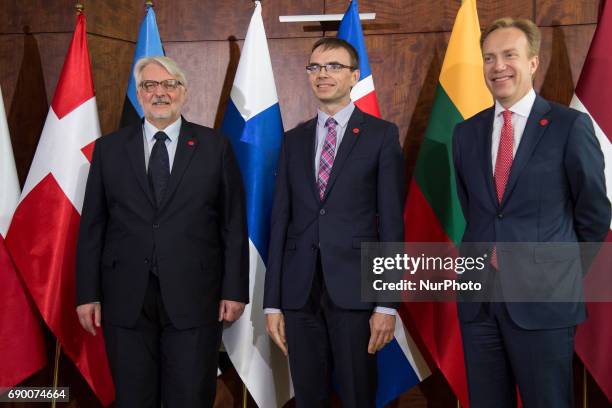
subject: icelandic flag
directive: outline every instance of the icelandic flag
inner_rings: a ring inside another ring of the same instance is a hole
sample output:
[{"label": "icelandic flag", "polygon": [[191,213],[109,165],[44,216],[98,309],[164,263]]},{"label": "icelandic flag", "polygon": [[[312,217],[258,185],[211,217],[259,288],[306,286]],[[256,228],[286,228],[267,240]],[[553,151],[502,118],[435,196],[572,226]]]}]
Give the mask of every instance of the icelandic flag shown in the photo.
[{"label": "icelandic flag", "polygon": [[247,305],[241,318],[224,329],[223,340],[227,352],[235,368],[258,406],[263,407],[283,406],[293,395],[287,361],[266,333],[266,324],[263,309],[263,295],[267,258],[270,220],[275,176],[283,133],[283,128],[273,73],[261,12],[260,2],[256,1],[255,9],[248,28],[230,97],[222,125],[222,130],[230,139],[242,173],[246,195],[250,259],[250,295],[251,303]]},{"label": "icelandic flag", "polygon": [[[397,314],[394,340],[377,353],[378,373],[378,384],[376,400],[377,407],[382,407],[394,400],[401,394],[421,381],[431,373],[427,364],[403,324],[401,316]],[[357,0],[352,0],[340,24],[337,37],[346,40],[357,50],[360,61],[360,79],[351,92],[351,98],[355,105],[363,111],[376,117],[381,117],[371,72],[359,15]]]},{"label": "icelandic flag", "polygon": [[159,33],[156,21],[156,16],[152,4],[146,5],[146,13],[139,30],[133,61],[130,72],[127,92],[120,123],[120,127],[123,127],[140,123],[144,113],[137,99],[135,79],[133,75],[133,70],[135,65],[138,60],[144,57],[155,56],[164,56],[164,52]]},{"label": "icelandic flag", "polygon": [[355,105],[365,112],[379,118],[381,117],[373,80],[369,63],[366,47],[359,15],[357,0],[352,0],[340,24],[337,36],[351,44],[357,50],[360,61],[359,66],[360,74],[360,78],[358,82],[351,91],[351,98]]}]

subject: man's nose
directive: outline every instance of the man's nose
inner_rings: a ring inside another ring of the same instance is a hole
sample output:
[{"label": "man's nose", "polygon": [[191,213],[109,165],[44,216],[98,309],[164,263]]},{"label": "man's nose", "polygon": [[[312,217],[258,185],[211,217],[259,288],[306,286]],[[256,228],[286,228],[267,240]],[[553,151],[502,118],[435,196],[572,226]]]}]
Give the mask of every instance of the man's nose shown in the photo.
[{"label": "man's nose", "polygon": [[501,71],[505,70],[506,66],[506,65],[505,61],[501,58],[499,59],[497,59],[494,64],[494,70],[497,71]]},{"label": "man's nose", "polygon": [[322,78],[326,78],[328,77],[328,73],[326,68],[323,66],[322,65],[319,71],[318,70],[317,77],[319,78],[324,77]]}]

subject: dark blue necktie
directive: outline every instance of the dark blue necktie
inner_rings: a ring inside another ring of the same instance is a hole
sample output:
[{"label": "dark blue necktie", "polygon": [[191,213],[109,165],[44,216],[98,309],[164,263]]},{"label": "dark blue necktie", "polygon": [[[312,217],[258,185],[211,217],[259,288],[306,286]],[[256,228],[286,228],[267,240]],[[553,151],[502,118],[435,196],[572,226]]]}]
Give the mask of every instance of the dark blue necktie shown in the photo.
[{"label": "dark blue necktie", "polygon": [[151,151],[148,168],[148,173],[149,181],[153,191],[158,207],[160,206],[163,199],[170,175],[169,157],[165,141],[169,137],[163,132],[159,131],[154,136],[156,141]]}]

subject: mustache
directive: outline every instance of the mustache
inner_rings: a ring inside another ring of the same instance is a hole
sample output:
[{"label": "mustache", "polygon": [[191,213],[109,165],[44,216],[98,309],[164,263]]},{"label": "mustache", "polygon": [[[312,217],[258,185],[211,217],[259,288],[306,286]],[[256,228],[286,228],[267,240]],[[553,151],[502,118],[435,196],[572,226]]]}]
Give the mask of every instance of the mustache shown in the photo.
[{"label": "mustache", "polygon": [[150,101],[153,103],[170,103],[169,99],[164,97],[155,97]]}]

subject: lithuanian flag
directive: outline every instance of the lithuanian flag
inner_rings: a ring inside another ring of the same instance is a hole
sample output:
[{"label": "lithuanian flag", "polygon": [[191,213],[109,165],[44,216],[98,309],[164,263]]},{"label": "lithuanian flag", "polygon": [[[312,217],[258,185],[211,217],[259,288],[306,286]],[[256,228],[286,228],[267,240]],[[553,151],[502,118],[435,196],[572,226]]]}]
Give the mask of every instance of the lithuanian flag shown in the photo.
[{"label": "lithuanian flag", "polygon": [[[452,133],[455,125],[492,105],[492,98],[485,85],[479,41],[480,29],[475,0],[464,0],[457,14],[442,67],[430,117],[423,142],[420,149],[404,212],[405,240],[409,242],[450,242],[458,244],[462,238],[465,222],[456,193],[455,177],[452,161]],[[422,343],[428,350],[432,361],[442,371],[463,407],[469,407],[462,345],[455,303],[415,303],[403,303],[400,313],[413,324]]]}]

